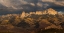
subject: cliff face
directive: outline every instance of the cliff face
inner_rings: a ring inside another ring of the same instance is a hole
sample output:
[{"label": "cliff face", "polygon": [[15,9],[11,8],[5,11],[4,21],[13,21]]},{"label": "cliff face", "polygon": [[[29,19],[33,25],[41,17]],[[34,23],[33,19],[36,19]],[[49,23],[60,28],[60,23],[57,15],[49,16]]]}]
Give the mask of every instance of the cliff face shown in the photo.
[{"label": "cliff face", "polygon": [[58,12],[55,10],[51,8],[50,8],[46,10],[47,13],[53,15],[57,14]]},{"label": "cliff face", "polygon": [[22,18],[24,18],[26,13],[24,12],[22,12],[21,17]]},{"label": "cliff face", "polygon": [[57,11],[51,8],[48,9],[43,11],[43,14],[55,15],[58,13]]},{"label": "cliff face", "polygon": [[48,9],[43,11],[41,11],[31,12],[27,13],[23,12],[22,11],[21,18],[23,18],[33,14],[36,15],[45,15],[43,14],[55,15],[58,13],[57,11],[51,8]]}]

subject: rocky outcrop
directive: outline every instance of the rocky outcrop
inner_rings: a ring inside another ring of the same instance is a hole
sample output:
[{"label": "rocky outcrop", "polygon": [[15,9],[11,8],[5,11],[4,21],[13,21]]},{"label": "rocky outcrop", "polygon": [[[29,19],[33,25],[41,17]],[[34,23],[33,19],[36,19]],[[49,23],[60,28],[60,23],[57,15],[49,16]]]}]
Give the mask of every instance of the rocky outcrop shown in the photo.
[{"label": "rocky outcrop", "polygon": [[43,15],[44,14],[55,15],[59,13],[55,10],[51,8],[48,9],[43,11],[39,11],[33,12],[26,13],[23,11],[21,15],[21,18],[23,18],[33,14],[36,15]]},{"label": "rocky outcrop", "polygon": [[20,17],[20,18],[24,18],[26,14],[24,11],[23,11]]},{"label": "rocky outcrop", "polygon": [[46,10],[46,13],[52,15],[54,15],[58,13],[57,11],[51,8],[50,8]]}]

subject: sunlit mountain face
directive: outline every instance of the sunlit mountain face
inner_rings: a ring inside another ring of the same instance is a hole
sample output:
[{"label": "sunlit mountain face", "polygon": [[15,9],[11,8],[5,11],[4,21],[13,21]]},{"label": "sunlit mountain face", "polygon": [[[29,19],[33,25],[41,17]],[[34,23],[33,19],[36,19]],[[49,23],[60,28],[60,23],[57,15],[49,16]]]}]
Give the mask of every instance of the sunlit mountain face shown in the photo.
[{"label": "sunlit mountain face", "polygon": [[64,0],[0,0],[0,32],[3,33],[1,32],[10,33],[8,32],[13,33],[64,33]]}]

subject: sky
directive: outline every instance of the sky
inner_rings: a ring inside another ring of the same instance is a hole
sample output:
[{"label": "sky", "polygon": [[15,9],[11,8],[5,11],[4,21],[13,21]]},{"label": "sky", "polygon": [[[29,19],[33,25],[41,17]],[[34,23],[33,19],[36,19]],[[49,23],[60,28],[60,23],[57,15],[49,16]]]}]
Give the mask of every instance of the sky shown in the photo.
[{"label": "sky", "polygon": [[[9,11],[12,11],[12,14],[13,12],[21,12],[17,10],[21,10],[21,11],[37,11],[37,10],[43,10],[48,8],[58,8],[63,10],[64,9],[64,0],[0,0],[0,9],[6,9],[2,11],[0,10],[0,12],[2,12],[0,13],[1,14],[1,13],[7,13],[8,12],[9,13]],[[12,9],[14,9],[12,10]],[[5,10],[6,10],[6,11]],[[13,10],[14,10],[14,11]],[[5,11],[5,12],[4,12]]]}]

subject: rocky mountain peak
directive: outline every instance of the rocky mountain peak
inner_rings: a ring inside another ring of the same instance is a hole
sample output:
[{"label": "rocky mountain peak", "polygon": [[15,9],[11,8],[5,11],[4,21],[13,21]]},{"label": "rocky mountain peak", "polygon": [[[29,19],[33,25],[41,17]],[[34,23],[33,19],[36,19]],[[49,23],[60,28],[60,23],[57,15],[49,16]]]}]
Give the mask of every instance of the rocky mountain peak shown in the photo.
[{"label": "rocky mountain peak", "polygon": [[44,14],[55,15],[59,13],[55,10],[51,8],[48,9],[43,11],[39,11],[33,12],[26,13],[23,11],[21,15],[21,18],[23,18],[30,15],[34,14],[35,15],[43,15]]},{"label": "rocky mountain peak", "polygon": [[50,8],[46,10],[46,13],[49,14],[54,15],[58,13],[57,11],[51,8]]}]

